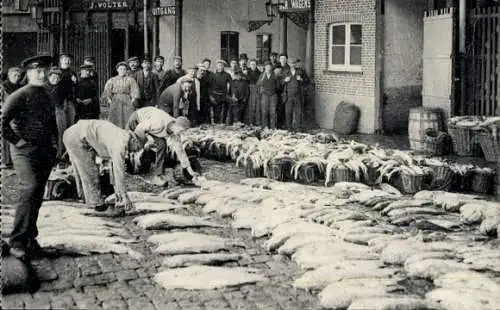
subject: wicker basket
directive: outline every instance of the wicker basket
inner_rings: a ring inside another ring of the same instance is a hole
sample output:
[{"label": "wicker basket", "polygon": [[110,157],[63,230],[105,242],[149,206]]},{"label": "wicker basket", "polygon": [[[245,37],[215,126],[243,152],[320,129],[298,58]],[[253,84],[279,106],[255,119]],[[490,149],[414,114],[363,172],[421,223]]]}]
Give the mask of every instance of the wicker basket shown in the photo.
[{"label": "wicker basket", "polygon": [[367,177],[363,177],[363,183],[370,186],[376,185],[378,180],[380,176],[380,172],[377,166],[377,168],[376,168],[369,164],[365,166],[367,166]]},{"label": "wicker basket", "polygon": [[432,129],[425,130],[425,152],[431,155],[436,156],[441,156],[446,155],[450,153],[450,137],[447,133],[442,131],[438,132]]},{"label": "wicker basket", "polygon": [[453,171],[449,166],[446,165],[442,166],[430,166],[433,170],[433,178],[430,187],[433,190],[438,190],[449,191],[453,188],[452,187],[454,176],[455,173]]},{"label": "wicker basket", "polygon": [[245,167],[245,176],[248,178],[255,178],[262,177],[264,176],[263,167],[254,168],[253,165],[252,161],[249,159],[247,159]]},{"label": "wicker basket", "polygon": [[305,164],[298,169],[298,178],[299,182],[308,185],[318,182],[321,177],[320,169],[318,168],[316,164]]},{"label": "wicker basket", "polygon": [[459,192],[467,192],[471,191],[472,185],[473,175],[474,175],[473,171],[468,171],[467,173],[463,175],[458,173],[453,172],[453,178],[451,186],[450,191]]},{"label": "wicker basket", "polygon": [[282,181],[289,181],[293,180],[292,168],[295,162],[292,158],[283,157],[283,158],[273,159],[269,161],[268,166],[267,176],[273,180]]},{"label": "wicker basket", "polygon": [[225,144],[220,144],[215,147],[215,156],[216,160],[221,161],[226,161],[228,157],[226,153],[227,148]]},{"label": "wicker basket", "polygon": [[476,135],[477,130],[467,127],[458,127],[454,125],[448,124],[448,131],[451,137],[452,142],[454,151],[457,155],[465,157],[481,157],[481,147]]},{"label": "wicker basket", "polygon": [[403,187],[403,192],[407,194],[414,194],[422,190],[424,185],[424,183],[425,175],[416,175],[408,174],[403,172],[402,174],[401,172],[401,179]]},{"label": "wicker basket", "polygon": [[355,182],[355,173],[350,169],[346,167],[338,167],[332,170],[333,177],[332,180],[337,183],[338,182]]},{"label": "wicker basket", "polygon": [[491,133],[483,131],[477,134],[480,144],[482,150],[486,161],[491,162],[497,162],[500,158],[500,140],[495,138]]},{"label": "wicker basket", "polygon": [[474,172],[472,177],[472,181],[471,188],[472,186],[472,191],[482,194],[486,194],[490,193],[494,183],[494,179],[495,175],[494,172]]}]

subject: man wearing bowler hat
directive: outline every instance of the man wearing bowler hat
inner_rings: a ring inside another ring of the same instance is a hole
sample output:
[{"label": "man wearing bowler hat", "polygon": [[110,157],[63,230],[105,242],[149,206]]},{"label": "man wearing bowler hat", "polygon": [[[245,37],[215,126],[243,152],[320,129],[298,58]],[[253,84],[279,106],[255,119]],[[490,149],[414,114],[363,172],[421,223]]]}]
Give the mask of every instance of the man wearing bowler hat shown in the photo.
[{"label": "man wearing bowler hat", "polygon": [[182,58],[179,56],[174,56],[173,59],[174,63],[173,68],[169,70],[166,72],[164,80],[160,88],[160,92],[162,92],[168,87],[176,83],[179,78],[184,76],[186,75],[186,71],[182,68]]},{"label": "man wearing bowler hat", "polygon": [[134,78],[137,82],[139,89],[140,96],[137,102],[137,108],[140,108],[150,106],[156,106],[158,98],[160,94],[160,88],[158,76],[152,70],[152,65],[150,59],[144,58],[142,62],[142,70],[138,70],[135,74]]},{"label": "man wearing bowler hat", "polygon": [[37,225],[38,213],[42,203],[45,186],[55,160],[56,152],[54,145],[57,138],[57,130],[54,106],[45,88],[47,69],[52,61],[52,56],[43,55],[25,59],[22,63],[27,75],[28,84],[14,92],[7,98],[2,108],[3,112],[1,116],[2,124],[2,138],[8,141],[11,145],[11,154],[14,167],[20,180],[18,187],[20,192],[17,204],[13,227],[9,237],[10,253],[21,260],[27,258],[40,248],[36,240],[38,234]]}]

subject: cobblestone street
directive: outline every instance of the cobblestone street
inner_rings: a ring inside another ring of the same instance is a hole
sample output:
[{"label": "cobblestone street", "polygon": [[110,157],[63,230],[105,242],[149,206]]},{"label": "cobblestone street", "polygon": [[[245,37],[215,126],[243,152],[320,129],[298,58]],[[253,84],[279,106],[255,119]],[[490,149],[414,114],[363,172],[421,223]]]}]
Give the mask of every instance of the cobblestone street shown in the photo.
[{"label": "cobblestone street", "polygon": [[[248,231],[236,231],[226,224],[224,229],[191,229],[190,231],[235,238],[243,240],[247,248],[238,250],[249,255],[237,263],[225,264],[229,266],[238,265],[260,269],[270,280],[269,282],[229,289],[204,291],[166,290],[158,286],[152,279],[155,273],[161,269],[161,256],[152,252],[150,246],[145,240],[156,231],[145,231],[132,223],[132,216],[120,220],[129,232],[142,241],[130,246],[134,249],[146,255],[145,261],[135,261],[127,255],[119,255],[105,254],[88,256],[47,258],[33,262],[42,282],[40,290],[34,294],[14,294],[3,296],[3,309],[139,309],[143,310],[154,309],[270,309],[318,309],[317,298],[302,290],[292,289],[291,281],[299,272],[298,268],[287,258],[277,255],[273,256],[266,253],[259,241],[254,241]],[[243,172],[231,163],[210,162],[202,160],[207,178],[237,182],[244,177]],[[159,192],[160,188],[151,188],[131,177],[129,190],[135,190]],[[4,192],[15,185],[15,176],[11,176],[4,180]],[[189,210],[190,215],[201,214],[199,206]],[[4,203],[10,203],[13,197],[4,197]],[[222,218],[213,219],[223,224]]]}]

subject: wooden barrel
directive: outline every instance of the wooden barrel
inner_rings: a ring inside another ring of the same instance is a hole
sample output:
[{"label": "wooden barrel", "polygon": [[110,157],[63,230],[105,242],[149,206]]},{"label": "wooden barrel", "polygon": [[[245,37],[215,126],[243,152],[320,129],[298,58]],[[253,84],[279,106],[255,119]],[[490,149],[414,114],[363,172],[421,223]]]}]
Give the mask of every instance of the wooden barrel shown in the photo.
[{"label": "wooden barrel", "polygon": [[425,130],[429,129],[433,129],[437,132],[442,130],[442,123],[440,109],[420,108],[416,108],[410,109],[409,115],[408,136],[410,144],[410,149],[418,151],[425,151]]}]

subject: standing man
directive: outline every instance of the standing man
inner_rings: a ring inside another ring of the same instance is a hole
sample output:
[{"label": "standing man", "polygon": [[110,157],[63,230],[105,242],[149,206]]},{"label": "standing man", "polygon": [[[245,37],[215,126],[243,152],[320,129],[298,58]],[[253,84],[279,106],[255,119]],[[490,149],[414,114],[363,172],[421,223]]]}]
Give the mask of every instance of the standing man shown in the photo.
[{"label": "standing man", "polygon": [[200,102],[200,111],[198,119],[198,125],[209,121],[209,111],[210,101],[209,97],[210,89],[210,79],[209,72],[206,68],[206,66],[201,63],[198,65],[197,78],[200,84],[200,90],[199,94]]},{"label": "standing man", "polygon": [[[132,131],[138,136],[144,139],[148,136],[153,139],[156,156],[155,157],[155,165],[152,178],[146,180],[150,183],[159,186],[164,186],[173,181],[173,171],[170,170],[169,176],[165,177],[165,161],[167,153],[167,147],[172,150],[183,168],[193,177],[198,175],[192,168],[188,157],[180,139],[180,134],[185,130],[189,128],[189,121],[184,117],[174,118],[164,111],[154,107],[147,107],[136,110],[131,116],[127,124],[128,129]],[[151,147],[148,142],[144,149],[150,150]]]},{"label": "standing man", "polygon": [[188,113],[191,124],[197,124],[201,108],[200,97],[200,93],[201,89],[200,82],[197,77],[198,66],[194,66],[187,69],[187,74],[183,77],[179,78],[175,83],[181,83],[182,79],[186,77],[193,80],[194,89],[191,95],[192,97],[189,101],[196,103],[190,105]]},{"label": "standing man", "polygon": [[[6,98],[11,94],[18,89],[22,87],[20,83],[21,77],[22,69],[18,67],[12,67],[8,69],[7,80],[2,83],[2,102],[5,102]],[[2,138],[1,143],[1,169],[12,169],[12,161],[10,153],[10,147],[8,141]]]},{"label": "standing man", "polygon": [[257,67],[257,59],[251,59],[249,63],[249,68],[247,71],[247,78],[249,85],[250,96],[249,97],[247,116],[247,124],[252,125],[260,126],[261,115],[260,102],[260,97],[257,85],[256,85],[262,73]]},{"label": "standing man", "polygon": [[66,118],[66,125],[64,130],[69,127],[75,123],[76,112],[75,99],[75,88],[77,81],[77,75],[72,68],[72,64],[73,56],[68,53],[64,53],[60,55],[59,64],[60,62],[61,76],[60,86],[62,89],[62,97],[64,101],[64,110]]},{"label": "standing man", "polygon": [[158,104],[159,108],[176,118],[176,117],[181,116],[189,117],[189,112],[191,112],[195,104],[195,102],[192,95],[193,91],[193,86],[194,80],[189,77],[183,77],[179,83],[175,83],[167,88],[160,96]]},{"label": "standing man", "polygon": [[241,72],[244,75],[245,79],[248,73],[248,57],[246,53],[242,53],[241,55],[240,53],[239,64],[239,68]]},{"label": "standing man", "polygon": [[95,62],[95,58],[92,56],[88,56],[88,55],[84,57],[83,61],[83,65],[85,66],[89,66],[91,67],[90,74],[90,78],[97,84],[95,85],[99,85],[98,82],[98,75],[96,69]]},{"label": "standing man", "polygon": [[230,73],[231,79],[234,79],[234,73],[239,70],[239,67],[238,58],[234,57],[230,59],[230,66],[228,70],[229,75]]},{"label": "standing man", "polygon": [[286,127],[285,107],[285,103],[284,96],[285,96],[284,83],[283,79],[290,74],[290,67],[288,64],[288,55],[285,53],[281,53],[279,56],[279,66],[275,73],[280,79],[280,86],[278,96],[278,112],[277,110],[278,118],[278,128],[282,128]]},{"label": "standing man", "polygon": [[300,129],[302,125],[303,111],[304,100],[303,99],[303,87],[309,83],[309,79],[305,71],[296,67],[299,66],[300,60],[290,60],[290,70],[286,76],[284,76],[284,86],[283,99],[285,107],[285,111],[286,129],[293,131]]},{"label": "standing man", "polygon": [[269,61],[270,61],[273,68],[273,70],[280,67],[280,63],[278,61],[278,53],[274,52],[273,51],[270,55]]},{"label": "standing man", "polygon": [[162,84],[166,74],[166,72],[164,69],[164,57],[162,56],[156,56],[154,60],[154,67],[152,71],[157,74],[160,85]]},{"label": "standing man", "polygon": [[[108,121],[104,120],[80,120],[74,125],[66,130],[63,137],[63,141],[67,149],[67,151],[74,168],[77,187],[79,195],[83,192],[86,204],[92,206],[97,212],[104,212],[103,216],[115,217],[124,215],[126,210],[131,208],[132,204],[127,194],[127,189],[125,183],[126,160],[131,153],[140,151],[144,146],[145,141],[133,133],[129,131],[122,129]],[[112,163],[113,179],[113,184],[117,200],[114,207],[107,207],[101,195],[101,188],[99,184],[99,172],[95,159],[96,155],[105,158],[110,158]]]},{"label": "standing man", "polygon": [[273,71],[272,63],[269,61],[264,64],[264,71],[258,81],[257,86],[260,90],[261,100],[261,123],[263,127],[267,127],[271,129],[277,129],[277,115],[278,95],[280,84],[280,80]]},{"label": "standing man", "polygon": [[209,110],[210,116],[210,121],[212,125],[215,124],[215,115],[217,115],[219,124],[220,123],[224,122],[226,114],[228,102],[228,94],[230,90],[230,84],[232,79],[229,73],[224,70],[227,64],[224,60],[218,60],[216,66],[216,71],[211,75],[210,90],[209,98],[211,103]]},{"label": "standing man", "polygon": [[168,87],[175,83],[178,79],[186,74],[185,70],[182,69],[182,58],[179,56],[174,56],[173,61],[174,59],[174,67],[166,72],[164,80],[160,90],[162,92]]},{"label": "standing man", "polygon": [[93,69],[91,65],[81,65],[80,68],[80,78],[76,86],[76,116],[77,120],[86,119],[99,119],[100,111],[100,106],[98,96],[98,87],[95,81],[91,76],[91,73]]},{"label": "standing man", "polygon": [[281,69],[281,76],[286,77],[284,76],[288,76],[290,72],[290,68],[288,60],[288,55],[285,53],[281,53],[279,56],[279,66]]},{"label": "standing man", "polygon": [[133,56],[128,59],[127,62],[130,70],[129,75],[130,76],[135,79],[137,71],[141,70],[140,69],[140,62],[138,57],[137,56]]},{"label": "standing man", "polygon": [[230,95],[228,111],[226,119],[226,123],[229,125],[237,122],[241,122],[246,116],[246,111],[248,102],[249,94],[249,87],[247,79],[245,79],[241,71],[237,69],[234,73],[234,78],[231,83],[230,90]]},{"label": "standing man", "polygon": [[8,141],[11,145],[11,154],[14,167],[20,180],[19,187],[19,199],[17,203],[13,227],[9,237],[10,253],[17,258],[24,259],[28,257],[40,248],[36,240],[38,234],[37,223],[38,213],[42,203],[45,186],[55,160],[56,152],[53,144],[57,138],[57,130],[54,106],[44,87],[46,80],[46,71],[52,60],[51,56],[46,55],[33,57],[23,60],[22,65],[26,71],[28,84],[14,92],[6,99],[1,117],[2,121],[2,138]]},{"label": "standing man", "polygon": [[142,62],[142,70],[137,70],[134,77],[137,82],[139,88],[140,96],[137,102],[137,107],[139,108],[149,106],[156,106],[158,98],[160,94],[160,86],[159,79],[156,73],[152,72],[152,68],[151,61],[145,58]]}]

